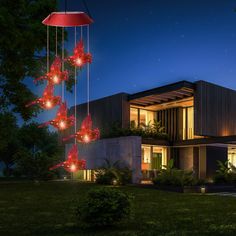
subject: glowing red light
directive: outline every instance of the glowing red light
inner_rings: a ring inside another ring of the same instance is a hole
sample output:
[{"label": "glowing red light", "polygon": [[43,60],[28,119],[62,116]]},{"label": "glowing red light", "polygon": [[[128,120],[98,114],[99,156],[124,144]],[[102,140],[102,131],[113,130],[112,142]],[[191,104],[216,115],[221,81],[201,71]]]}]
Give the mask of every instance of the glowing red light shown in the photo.
[{"label": "glowing red light", "polygon": [[67,160],[56,165],[50,168],[50,170],[53,170],[60,167],[63,167],[66,171],[71,172],[75,172],[79,170],[85,169],[86,163],[86,161],[82,159],[83,160],[79,160],[78,155],[78,149],[76,144],[74,144],[71,149],[70,149],[68,153]]},{"label": "glowing red light", "polygon": [[50,68],[50,71],[45,75],[38,78],[33,81],[36,82],[39,80],[47,80],[49,83],[54,85],[59,84],[63,81],[69,80],[68,79],[68,71],[61,71],[62,62],[61,58],[57,56],[53,62]]},{"label": "glowing red light", "polygon": [[68,117],[67,114],[67,106],[65,102],[61,103],[56,115],[55,119],[49,121],[44,123],[38,127],[42,127],[50,124],[59,130],[64,130],[74,125],[75,119],[76,118],[72,115]]},{"label": "glowing red light", "polygon": [[64,141],[68,140],[72,138],[76,138],[77,141],[83,143],[89,143],[92,141],[94,141],[100,138],[100,132],[98,128],[92,129],[92,121],[90,113],[83,121],[81,127],[75,134],[71,135],[68,137],[63,139]]},{"label": "glowing red light", "polygon": [[45,89],[42,97],[35,100],[27,104],[26,107],[28,107],[37,104],[42,108],[45,109],[51,109],[57,105],[59,105],[61,102],[61,97],[59,96],[54,96],[54,88],[52,84],[48,84]]},{"label": "glowing red light", "polygon": [[83,42],[81,39],[77,44],[74,50],[74,55],[71,56],[66,59],[66,60],[70,62],[73,66],[82,67],[87,63],[91,63],[92,61],[92,55],[89,53],[85,53],[84,48]]}]

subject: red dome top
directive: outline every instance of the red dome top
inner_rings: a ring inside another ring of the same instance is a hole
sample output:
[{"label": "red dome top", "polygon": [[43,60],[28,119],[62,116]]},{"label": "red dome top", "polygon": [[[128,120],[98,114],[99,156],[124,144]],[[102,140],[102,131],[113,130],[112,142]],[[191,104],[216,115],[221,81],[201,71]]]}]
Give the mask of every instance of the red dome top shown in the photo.
[{"label": "red dome top", "polygon": [[44,24],[50,26],[69,27],[82,26],[91,24],[93,21],[86,13],[82,12],[53,12],[45,18],[42,22]]}]

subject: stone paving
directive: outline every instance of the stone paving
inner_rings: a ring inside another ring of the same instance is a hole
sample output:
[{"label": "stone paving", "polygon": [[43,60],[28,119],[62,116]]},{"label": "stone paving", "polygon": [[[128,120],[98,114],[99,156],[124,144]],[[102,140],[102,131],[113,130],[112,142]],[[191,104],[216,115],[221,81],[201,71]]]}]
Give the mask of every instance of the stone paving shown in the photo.
[{"label": "stone paving", "polygon": [[225,196],[236,197],[236,192],[220,192],[216,193],[210,193],[206,195],[210,195]]}]

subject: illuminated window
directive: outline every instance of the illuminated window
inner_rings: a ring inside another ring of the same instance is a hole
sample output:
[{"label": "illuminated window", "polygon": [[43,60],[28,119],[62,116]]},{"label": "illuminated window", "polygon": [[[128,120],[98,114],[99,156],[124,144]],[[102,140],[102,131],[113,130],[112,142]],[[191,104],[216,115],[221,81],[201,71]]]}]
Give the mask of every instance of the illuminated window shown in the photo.
[{"label": "illuminated window", "polygon": [[154,114],[155,114],[154,112],[140,109],[140,121],[139,119],[140,124],[149,125],[147,124],[152,124],[154,119],[155,119]]},{"label": "illuminated window", "polygon": [[187,110],[187,126],[188,130],[187,131],[187,135],[188,139],[193,139],[194,137],[194,120],[193,107],[188,107]]},{"label": "illuminated window", "polygon": [[229,147],[228,150],[228,160],[232,165],[236,166],[236,148]]},{"label": "illuminated window", "polygon": [[145,163],[151,163],[151,147],[149,146],[142,146],[142,162]]},{"label": "illuminated window", "polygon": [[130,124],[133,126],[138,126],[138,109],[136,108],[130,108]]},{"label": "illuminated window", "polygon": [[183,136],[183,140],[189,139],[193,139],[194,137],[194,108],[192,107],[186,107],[188,108],[183,108]]},{"label": "illuminated window", "polygon": [[154,146],[142,145],[142,170],[159,170],[163,168],[163,165],[167,165],[167,148],[165,147]]},{"label": "illuminated window", "polygon": [[167,149],[164,147],[159,147],[153,146],[152,161],[152,169],[158,169],[158,170],[163,168],[164,165],[167,165]]}]

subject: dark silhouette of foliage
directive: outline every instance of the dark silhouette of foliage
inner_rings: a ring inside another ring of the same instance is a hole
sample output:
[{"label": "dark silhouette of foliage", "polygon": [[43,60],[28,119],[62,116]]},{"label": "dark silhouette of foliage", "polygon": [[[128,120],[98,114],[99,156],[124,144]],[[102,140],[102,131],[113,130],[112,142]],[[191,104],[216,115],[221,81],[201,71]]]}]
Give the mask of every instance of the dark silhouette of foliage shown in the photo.
[{"label": "dark silhouette of foliage", "polygon": [[108,159],[105,159],[105,164],[97,170],[96,170],[95,174],[96,178],[96,183],[100,184],[111,185],[124,185],[130,183],[131,183],[132,177],[132,171],[126,166],[122,165],[122,164],[119,160],[114,162],[112,162]]},{"label": "dark silhouette of foliage", "polygon": [[15,154],[19,147],[18,132],[19,129],[16,122],[16,119],[13,114],[12,114],[8,112],[3,112],[5,113],[0,113],[0,161],[1,161],[5,164],[4,174],[7,176],[11,175],[13,164],[14,166],[15,160]]},{"label": "dark silhouette of foliage", "polygon": [[[0,13],[0,26],[1,30],[0,45],[0,91],[1,95],[0,100],[0,109],[19,113],[24,120],[28,120],[39,111],[37,107],[25,108],[25,104],[30,101],[35,99],[35,96],[25,84],[24,79],[31,77],[37,78],[40,75],[45,72],[46,58],[44,53],[42,53],[46,46],[46,27],[41,22],[49,13],[56,10],[56,0],[39,0],[35,1],[29,0],[17,0],[13,1],[5,0],[1,0]],[[51,34],[51,40],[54,40],[55,34]],[[51,52],[53,52],[54,48],[50,48]]]},{"label": "dark silhouette of foliage", "polygon": [[31,179],[48,179],[53,177],[53,173],[57,173],[55,172],[48,171],[50,170],[48,169],[62,159],[62,147],[60,147],[59,142],[58,134],[55,132],[49,132],[47,128],[38,128],[38,124],[34,123],[28,125],[24,125],[20,128],[19,133],[20,148],[15,155],[16,159],[16,174]]}]

